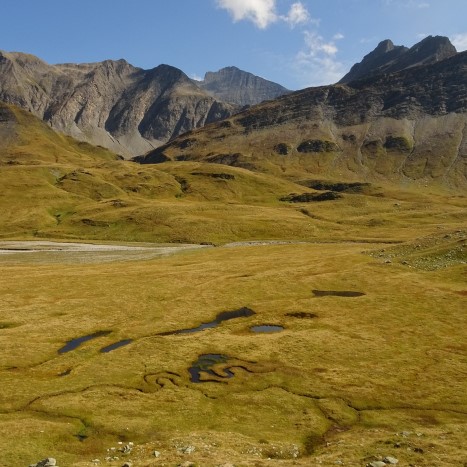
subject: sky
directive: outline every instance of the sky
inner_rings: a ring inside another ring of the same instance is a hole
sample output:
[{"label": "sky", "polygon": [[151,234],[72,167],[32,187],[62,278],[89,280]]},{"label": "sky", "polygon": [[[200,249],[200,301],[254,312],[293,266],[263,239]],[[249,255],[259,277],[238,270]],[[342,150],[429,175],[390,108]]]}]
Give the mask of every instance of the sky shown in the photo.
[{"label": "sky", "polygon": [[335,83],[357,62],[376,47],[381,40],[390,39],[397,45],[412,46],[428,35],[448,36],[460,52],[467,49],[467,0],[1,0],[0,50],[30,53],[51,64],[71,62],[80,63],[123,58],[134,66],[149,69],[163,63],[178,67],[193,79],[202,79],[207,71],[216,71],[227,66],[234,66],[280,84],[292,90]]}]

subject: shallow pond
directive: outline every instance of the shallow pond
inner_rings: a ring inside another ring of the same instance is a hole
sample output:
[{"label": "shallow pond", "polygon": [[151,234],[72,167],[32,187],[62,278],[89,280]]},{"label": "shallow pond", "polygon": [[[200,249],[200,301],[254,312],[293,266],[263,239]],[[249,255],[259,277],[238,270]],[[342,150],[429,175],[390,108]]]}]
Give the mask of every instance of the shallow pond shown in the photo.
[{"label": "shallow pond", "polygon": [[211,368],[217,365],[227,363],[229,359],[228,356],[220,354],[204,354],[199,356],[197,360],[192,365],[188,370],[191,376],[190,379],[192,383],[215,382],[220,382],[217,380],[213,380],[201,379],[201,372],[219,378],[226,378],[224,379],[232,378],[234,374],[229,367],[219,368],[215,371]]},{"label": "shallow pond", "polygon": [[125,339],[109,345],[101,349],[100,350],[101,353],[107,353],[119,348],[127,345],[134,341],[132,340],[134,339]]},{"label": "shallow pond", "polygon": [[254,332],[255,333],[273,333],[280,332],[284,330],[284,326],[274,325],[258,325],[250,327],[250,331]]},{"label": "shallow pond", "polygon": [[245,317],[249,317],[255,315],[254,311],[246,307],[235,310],[222,312],[218,314],[214,320],[200,325],[194,328],[189,328],[180,330],[170,331],[158,334],[158,335],[162,336],[184,334],[189,334],[198,332],[202,331],[206,329],[214,328],[221,324],[222,322],[238,318]]},{"label": "shallow pond", "polygon": [[110,331],[98,331],[88,335],[83,336],[67,341],[66,345],[57,351],[60,354],[66,353],[70,351],[74,350],[84,343],[90,340],[100,337],[108,335],[112,332]]}]

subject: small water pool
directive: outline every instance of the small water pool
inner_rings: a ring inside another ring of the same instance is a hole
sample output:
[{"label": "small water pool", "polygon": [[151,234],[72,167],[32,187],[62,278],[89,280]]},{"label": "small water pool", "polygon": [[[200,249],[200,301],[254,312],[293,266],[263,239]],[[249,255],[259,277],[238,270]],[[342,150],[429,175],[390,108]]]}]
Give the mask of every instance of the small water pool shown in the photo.
[{"label": "small water pool", "polygon": [[134,341],[132,340],[134,339],[126,339],[119,341],[102,348],[100,351],[102,353],[107,353],[129,344]]},{"label": "small water pool", "polygon": [[63,347],[58,350],[58,353],[61,354],[74,350],[84,343],[90,340],[100,337],[108,335],[112,332],[110,331],[97,331],[97,332],[87,335],[76,338],[69,341]]},{"label": "small water pool", "polygon": [[258,325],[250,327],[250,331],[254,333],[275,333],[280,332],[284,330],[284,327],[279,325]]}]

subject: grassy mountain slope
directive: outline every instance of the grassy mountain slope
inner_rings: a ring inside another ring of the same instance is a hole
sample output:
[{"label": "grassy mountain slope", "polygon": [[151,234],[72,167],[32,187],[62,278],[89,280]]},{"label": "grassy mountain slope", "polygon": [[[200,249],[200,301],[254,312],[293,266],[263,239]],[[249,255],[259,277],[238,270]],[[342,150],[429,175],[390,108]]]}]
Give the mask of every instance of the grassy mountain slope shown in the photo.
[{"label": "grassy mountain slope", "polygon": [[[4,465],[26,465],[52,455],[62,465],[85,467],[94,459],[116,458],[107,464],[116,467],[127,461],[139,466],[193,462],[207,467],[231,463],[254,467],[276,463],[284,466],[335,465],[342,462],[359,466],[386,456],[398,457],[400,464],[455,465],[463,455],[467,407],[465,384],[465,327],[466,199],[464,193],[416,183],[401,189],[401,183],[381,176],[381,182],[362,182],[357,173],[321,170],[317,160],[309,167],[299,161],[283,166],[266,161],[258,173],[242,167],[203,161],[168,161],[155,165],[140,165],[58,134],[30,114],[11,106],[0,105],[0,226],[2,239],[48,239],[117,242],[211,242],[219,244],[242,240],[247,243],[199,249],[162,258],[141,252],[132,258],[127,251],[107,262],[97,251],[69,256],[65,251],[0,251],[0,381],[0,447]],[[256,313],[195,334],[166,334],[208,323],[221,312],[248,307]],[[201,377],[215,382],[194,383],[188,370],[204,354],[219,354],[223,358]],[[57,353],[70,340],[100,331],[108,331],[66,353]],[[282,333],[253,334],[251,325],[283,325]],[[107,353],[100,349],[121,342],[128,344]],[[135,445],[128,455],[118,450],[131,441]],[[293,240],[291,244],[271,244],[263,240]]]},{"label": "grassy mountain slope", "polygon": [[156,163],[169,160],[192,160],[212,162],[246,168],[296,180],[306,176],[333,180],[389,182],[400,187],[429,185],[462,190],[467,186],[467,136],[465,130],[467,123],[467,88],[464,84],[467,67],[467,53],[461,53],[433,64],[415,67],[392,74],[363,79],[348,84],[306,89],[251,108],[224,121],[184,135],[138,159],[142,163]]}]

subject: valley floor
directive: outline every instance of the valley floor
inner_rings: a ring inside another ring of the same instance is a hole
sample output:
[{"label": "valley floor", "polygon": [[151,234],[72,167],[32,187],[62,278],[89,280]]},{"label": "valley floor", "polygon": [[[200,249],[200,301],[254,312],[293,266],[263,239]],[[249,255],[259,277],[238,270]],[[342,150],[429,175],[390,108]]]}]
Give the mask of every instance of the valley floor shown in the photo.
[{"label": "valley floor", "polygon": [[[467,232],[460,227],[401,244],[256,242],[217,247],[199,247],[138,244],[81,245],[46,242],[0,243],[0,342],[2,390],[0,396],[0,445],[3,466],[24,466],[52,456],[60,466],[122,465],[131,461],[133,466],[182,465],[216,466],[319,465],[366,465],[372,462],[398,460],[400,465],[425,466],[466,465],[465,440],[467,436],[467,352],[465,326]],[[272,333],[254,333],[252,327],[260,325],[274,326]]]}]

